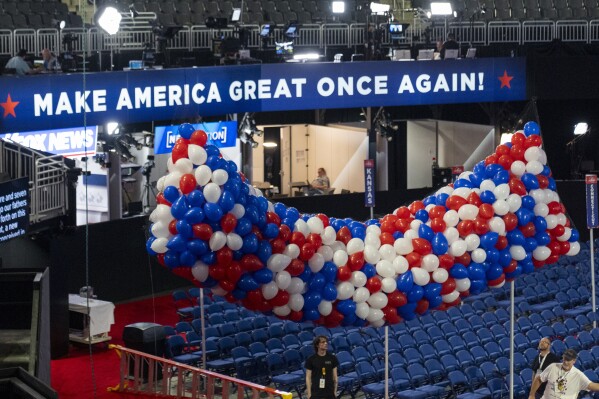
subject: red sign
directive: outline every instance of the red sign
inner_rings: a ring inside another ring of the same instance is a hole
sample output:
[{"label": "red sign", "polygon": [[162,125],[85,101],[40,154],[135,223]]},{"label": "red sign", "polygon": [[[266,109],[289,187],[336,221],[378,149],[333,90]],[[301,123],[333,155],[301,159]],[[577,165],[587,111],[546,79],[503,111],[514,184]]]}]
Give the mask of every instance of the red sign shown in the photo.
[{"label": "red sign", "polygon": [[454,175],[458,175],[464,172],[464,166],[462,165],[460,166],[453,166],[451,167],[453,176]]},{"label": "red sign", "polygon": [[585,183],[588,184],[597,184],[597,175],[586,175],[585,178]]}]

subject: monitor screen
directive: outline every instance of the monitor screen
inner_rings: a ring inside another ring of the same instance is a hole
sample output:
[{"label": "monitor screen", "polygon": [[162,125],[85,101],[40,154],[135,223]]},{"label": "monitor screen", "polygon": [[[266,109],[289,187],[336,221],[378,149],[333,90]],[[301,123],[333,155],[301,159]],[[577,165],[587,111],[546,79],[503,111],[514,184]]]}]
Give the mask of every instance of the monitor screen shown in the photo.
[{"label": "monitor screen", "polygon": [[234,8],[233,11],[231,18],[232,23],[233,22],[237,22],[240,20],[241,16],[241,9],[239,8]]},{"label": "monitor screen", "polygon": [[282,56],[289,55],[293,55],[293,42],[285,42],[283,43],[275,43],[275,53]]},{"label": "monitor screen", "polygon": [[295,25],[290,25],[287,29],[285,33],[286,36],[291,37],[295,37],[297,34],[297,26]]},{"label": "monitor screen", "polygon": [[269,24],[264,24],[260,33],[260,36],[266,37],[267,36],[270,34],[270,29],[271,29]]}]

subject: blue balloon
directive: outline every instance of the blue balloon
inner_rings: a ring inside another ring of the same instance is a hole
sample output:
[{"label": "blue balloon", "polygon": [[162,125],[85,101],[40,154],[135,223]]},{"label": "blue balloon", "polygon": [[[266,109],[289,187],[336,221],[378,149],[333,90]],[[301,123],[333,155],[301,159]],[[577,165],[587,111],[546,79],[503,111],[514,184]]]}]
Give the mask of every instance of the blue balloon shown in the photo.
[{"label": "blue balloon", "polygon": [[535,122],[534,121],[530,121],[525,124],[523,130],[526,137],[530,136],[534,134],[539,134],[540,130],[540,129],[539,125]]},{"label": "blue balloon", "polygon": [[485,167],[485,177],[488,179],[492,179],[502,168],[500,165],[496,164],[490,164]]},{"label": "blue balloon", "polygon": [[219,200],[219,204],[224,213],[226,213],[232,210],[235,204],[235,199],[232,193],[226,190],[224,190]]},{"label": "blue balloon", "polygon": [[177,200],[180,196],[179,190],[174,186],[167,186],[164,190],[163,192],[164,198],[172,204],[173,203]]},{"label": "blue balloon", "polygon": [[293,223],[294,224],[299,218],[299,212],[296,208],[292,207],[290,207],[289,209],[288,207],[286,214],[286,218],[291,220]]},{"label": "blue balloon", "polygon": [[267,268],[263,268],[253,273],[253,277],[256,282],[260,284],[266,284],[272,281],[273,277],[273,272]]},{"label": "blue balloon", "polygon": [[496,198],[493,192],[488,190],[484,190],[480,195],[480,198],[483,203],[493,204],[496,200]]},{"label": "blue balloon", "polygon": [[245,209],[245,214],[244,216],[248,218],[250,222],[254,224],[258,224],[259,218],[260,218],[258,209],[253,205],[247,205]]},{"label": "blue balloon", "polygon": [[331,283],[335,282],[337,273],[337,267],[333,262],[327,261],[324,265],[320,272],[324,276],[326,281],[329,283]]},{"label": "blue balloon", "polygon": [[166,245],[168,249],[180,252],[184,251],[187,247],[187,240],[181,236],[182,235],[177,234],[168,241],[167,245]]},{"label": "blue balloon", "polygon": [[[497,185],[504,184],[509,182],[509,172],[505,170],[501,169],[496,173],[493,178],[493,182]],[[496,165],[498,166],[501,168],[501,165]]]},{"label": "blue balloon", "polygon": [[494,280],[500,277],[503,273],[503,268],[498,265],[494,265],[490,267],[489,268],[486,273],[487,279],[488,280]]},{"label": "blue balloon", "polygon": [[449,194],[445,193],[441,193],[436,195],[436,205],[445,206],[446,202],[449,197]]},{"label": "blue balloon", "polygon": [[313,309],[317,309],[319,304],[320,303],[322,299],[322,295],[318,292],[312,291],[308,291],[304,296],[304,304],[303,311],[305,312]]},{"label": "blue balloon", "polygon": [[180,266],[179,257],[179,253],[176,251],[170,250],[165,253],[164,260],[166,266],[170,268],[172,268]]},{"label": "blue balloon", "polygon": [[534,209],[535,203],[536,205],[534,198],[529,195],[525,195],[527,196],[522,196],[522,207],[523,207],[530,210]]},{"label": "blue balloon", "polygon": [[239,177],[238,173],[236,173],[238,170],[237,166],[234,161],[227,161],[226,164],[225,168],[228,173],[230,180],[232,177],[236,177],[239,178]]},{"label": "blue balloon", "polygon": [[448,249],[448,242],[445,236],[440,232],[436,233],[432,241],[431,242],[432,249],[434,254],[437,255],[442,255],[446,253]]},{"label": "blue balloon", "polygon": [[521,275],[522,273],[522,267],[518,265],[513,271],[505,274],[506,275],[506,279],[513,279]]},{"label": "blue balloon", "polygon": [[427,206],[432,204],[433,205],[437,204],[436,203],[436,198],[433,196],[427,196],[423,201],[424,205]]},{"label": "blue balloon", "polygon": [[510,245],[518,245],[522,246],[525,242],[525,238],[523,234],[520,230],[516,229],[513,230],[508,232],[507,231],[506,237]]},{"label": "blue balloon", "polygon": [[535,269],[533,264],[532,261],[522,261],[517,263],[522,267],[522,273],[524,273],[528,274],[534,272]]},{"label": "blue balloon", "polygon": [[305,283],[309,282],[312,277],[313,273],[310,268],[306,267],[301,274],[296,277],[300,278]]},{"label": "blue balloon", "polygon": [[311,291],[317,292],[321,292],[326,284],[326,280],[324,276],[320,273],[314,273],[308,285],[308,289]]},{"label": "blue balloon", "polygon": [[481,280],[485,278],[485,272],[482,265],[474,262],[471,262],[469,266],[468,267],[468,277],[472,280]]},{"label": "blue balloon", "polygon": [[258,282],[253,278],[251,274],[247,273],[243,273],[237,283],[237,287],[245,291],[250,291],[258,289],[260,286]]},{"label": "blue balloon", "polygon": [[334,301],[337,297],[337,292],[336,288],[334,284],[330,282],[328,282],[323,288],[322,292],[322,296],[324,300],[330,301]]},{"label": "blue balloon", "polygon": [[468,272],[465,266],[461,264],[457,263],[451,267],[450,272],[450,276],[456,279],[462,279],[468,277]]},{"label": "blue balloon", "polygon": [[357,319],[357,316],[354,311],[354,313],[350,313],[350,314],[345,316],[341,323],[342,326],[353,326]]},{"label": "blue balloon", "polygon": [[186,250],[181,253],[179,259],[180,265],[185,266],[191,267],[195,264],[197,259],[195,255],[190,251]]},{"label": "blue balloon", "polygon": [[546,165],[543,166],[543,171],[540,173],[548,178],[551,174],[551,169]]},{"label": "blue balloon", "polygon": [[404,234],[399,231],[397,231],[392,234],[394,239],[397,240],[399,238],[403,238],[404,236]]},{"label": "blue balloon", "polygon": [[469,188],[473,188],[474,185],[473,184],[470,180],[462,178],[458,179],[454,182],[454,189],[457,188],[465,187]]},{"label": "blue balloon", "polygon": [[366,228],[362,225],[358,226],[356,226],[351,229],[351,234],[353,238],[358,238],[362,240],[364,240],[364,239],[366,235]]},{"label": "blue balloon", "polygon": [[185,196],[181,196],[173,202],[171,208],[171,214],[174,218],[178,219],[182,219],[188,210],[189,208],[187,202],[187,200]]},{"label": "blue balloon", "polygon": [[257,250],[259,245],[257,236],[253,233],[250,233],[243,237],[243,242],[242,246],[241,251],[247,254],[250,253],[255,253]]},{"label": "blue balloon", "polygon": [[231,291],[231,295],[237,300],[242,300],[246,298],[247,296],[247,292],[243,290],[239,289],[233,289],[235,290]]},{"label": "blue balloon", "polygon": [[520,207],[515,213],[518,219],[518,224],[519,226],[523,226],[529,223],[533,220],[534,216],[534,213],[530,210],[523,207]]},{"label": "blue balloon", "polygon": [[545,246],[551,242],[551,238],[549,234],[545,231],[539,233],[536,233],[534,237],[538,245],[543,246]]},{"label": "blue balloon", "polygon": [[263,228],[263,233],[264,237],[268,239],[272,239],[277,237],[279,233],[279,227],[274,223],[267,223],[264,229]]},{"label": "blue balloon", "polygon": [[554,179],[552,177],[548,177],[548,186],[547,188],[551,190],[556,191],[557,189],[556,183]]},{"label": "blue balloon", "polygon": [[211,251],[206,253],[200,257],[200,260],[207,265],[213,265],[216,261],[216,253]]},{"label": "blue balloon", "polygon": [[208,157],[205,163],[211,170],[215,170],[220,168],[218,166],[219,164],[219,159],[220,159],[218,155],[211,155],[213,156],[208,156]]},{"label": "blue balloon", "polygon": [[204,213],[208,220],[216,222],[220,220],[223,216],[223,212],[221,208],[218,204],[214,203],[205,203],[204,206]]},{"label": "blue balloon", "polygon": [[403,319],[408,320],[412,320],[416,317],[415,312],[417,305],[417,303],[413,302],[415,303],[408,303],[405,305],[398,308],[398,313]]},{"label": "blue balloon", "polygon": [[262,240],[259,244],[258,249],[256,252],[256,254],[261,261],[262,261],[265,265],[270,257],[271,257],[272,253],[272,248],[270,242],[267,240]]},{"label": "blue balloon", "polygon": [[345,316],[347,316],[353,313],[355,314],[356,308],[356,303],[350,299],[345,299],[347,300],[342,300],[337,303],[337,310]]},{"label": "blue balloon", "polygon": [[194,126],[192,124],[188,123],[184,123],[179,126],[178,131],[179,135],[185,139],[190,139],[192,134],[195,130]]},{"label": "blue balloon", "polygon": [[538,246],[538,244],[535,238],[531,237],[529,237],[525,239],[524,249],[529,253],[535,250]]},{"label": "blue balloon", "polygon": [[201,283],[202,286],[206,288],[210,288],[215,287],[218,283],[216,280],[209,276],[205,281]]},{"label": "blue balloon", "polygon": [[204,241],[199,239],[192,239],[194,240],[190,240],[187,244],[187,249],[197,256],[201,256],[205,254],[209,251],[209,247],[207,243],[207,242]]},{"label": "blue balloon", "polygon": [[480,185],[485,178],[484,175],[484,171],[477,173],[472,173],[468,178],[475,188],[476,187],[480,187]]},{"label": "blue balloon", "polygon": [[397,289],[405,293],[410,292],[414,284],[412,272],[408,270],[397,279]]},{"label": "blue balloon", "polygon": [[495,248],[491,248],[486,250],[486,261],[490,263],[494,263],[498,262],[499,256],[499,251]]},{"label": "blue balloon", "polygon": [[263,213],[267,212],[268,208],[268,200],[264,197],[256,197],[257,199],[257,204],[258,210],[262,213]]},{"label": "blue balloon", "polygon": [[521,180],[525,186],[528,192],[529,191],[535,189],[539,189],[539,185],[538,180],[535,175],[534,175],[530,173],[525,173],[521,176]]},{"label": "blue balloon", "polygon": [[239,235],[243,237],[244,236],[251,232],[252,226],[252,224],[247,218],[243,217],[237,220],[237,224],[235,228],[235,232]]},{"label": "blue balloon", "polygon": [[[419,237],[427,240],[427,241],[432,242],[435,235],[434,231],[431,228],[431,227],[423,223],[418,227],[418,235]],[[427,216],[428,218],[428,213]]]},{"label": "blue balloon", "polygon": [[435,298],[436,297],[440,296],[441,288],[442,290],[442,285],[438,283],[428,283],[424,288],[424,296],[429,302]]},{"label": "blue balloon", "polygon": [[408,302],[413,302],[411,303],[417,302],[423,298],[424,294],[424,290],[421,286],[417,285],[413,285],[411,290],[408,292],[406,296],[407,296]]},{"label": "blue balloon", "polygon": [[571,236],[569,240],[567,241],[572,242],[576,242],[579,240],[580,236],[579,231],[576,229],[571,229]]},{"label": "blue balloon", "polygon": [[547,223],[544,217],[540,216],[535,216],[535,217],[533,221],[535,228],[536,231],[539,232],[545,231],[547,228]]},{"label": "blue balloon", "polygon": [[483,291],[486,287],[486,281],[481,279],[479,280],[471,280],[471,285],[469,290],[471,294],[477,294]]},{"label": "blue balloon", "polygon": [[318,310],[319,309],[308,309],[303,311],[303,319],[307,321],[311,321],[318,320],[321,316]]},{"label": "blue balloon", "polygon": [[147,254],[154,256],[158,254],[151,248],[152,243],[156,240],[156,238],[152,236],[147,240],[146,245],[146,251],[149,253]]},{"label": "blue balloon", "polygon": [[192,237],[193,236],[193,232],[191,224],[184,220],[180,220],[176,222],[176,229],[179,235],[186,239],[188,239]]},{"label": "blue balloon", "polygon": [[428,299],[429,303],[429,309],[433,309],[436,308],[442,304],[442,298],[441,296],[438,296]]},{"label": "blue balloon", "polygon": [[276,203],[274,206],[274,209],[275,213],[280,217],[278,218],[284,219],[286,216],[287,208],[284,204],[280,203]]},{"label": "blue balloon", "polygon": [[187,211],[184,217],[185,221],[192,225],[195,224],[201,223],[204,219],[205,215],[203,209],[199,206],[195,206],[197,207],[193,207]]},{"label": "blue balloon", "polygon": [[372,264],[366,263],[365,263],[361,270],[366,276],[368,278],[370,278],[376,275],[376,268]]},{"label": "blue balloon", "polygon": [[216,156],[220,155],[220,150],[215,146],[210,144],[205,146],[205,150],[208,156]]}]

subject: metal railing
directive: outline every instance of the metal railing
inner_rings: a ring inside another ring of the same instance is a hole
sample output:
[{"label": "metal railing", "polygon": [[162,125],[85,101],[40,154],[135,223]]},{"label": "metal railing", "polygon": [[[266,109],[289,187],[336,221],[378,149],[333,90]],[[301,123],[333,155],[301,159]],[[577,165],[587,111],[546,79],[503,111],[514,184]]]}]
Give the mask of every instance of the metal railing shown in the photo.
[{"label": "metal railing", "polygon": [[[229,399],[231,393],[236,392],[239,399],[246,397],[246,391],[251,399],[259,399],[264,393],[270,398],[292,399],[291,393],[278,390],[180,363],[117,345],[108,346],[115,350],[120,358],[120,380],[118,385],[110,390],[119,392],[177,398]],[[218,389],[215,388],[218,382]]]},{"label": "metal railing", "polygon": [[[545,43],[558,39],[569,42],[593,43],[599,41],[599,20],[565,20],[555,21],[545,20],[472,22],[464,21],[431,26],[416,20],[407,30],[406,37],[400,44],[419,44],[432,43],[447,36],[451,31],[459,42],[474,45],[486,45],[498,43],[514,43],[518,44]],[[0,29],[0,54],[14,55],[19,48],[27,48],[31,53],[38,54],[44,48],[58,49],[67,34],[73,39],[71,43],[73,51],[80,52],[86,51],[90,56],[93,52],[104,51],[143,50],[145,43],[154,43],[156,38],[149,24],[129,24],[111,38],[95,27],[65,29],[59,32],[55,29],[22,29],[12,30]],[[362,23],[302,24],[300,36],[293,41],[296,47],[324,48],[329,47],[352,47],[363,46],[366,41],[366,25]],[[236,32],[231,28],[217,30],[201,25],[184,27],[171,39],[167,41],[167,48],[191,51],[202,49],[211,49],[213,40],[223,37],[234,36]],[[244,25],[248,39],[248,47],[255,49],[264,46],[260,35],[261,27],[257,25]],[[277,27],[268,40],[267,47],[272,49],[275,42],[289,41],[284,34],[282,27]],[[387,46],[391,44],[391,40],[386,30],[386,24],[382,24],[377,27],[382,29],[382,45]]]},{"label": "metal railing", "polygon": [[30,210],[30,223],[36,223],[65,215],[68,209],[67,180],[67,172],[68,168],[63,157],[59,155],[52,155],[25,147],[16,143],[0,140],[0,172],[6,173],[13,179],[25,177],[29,178]]}]

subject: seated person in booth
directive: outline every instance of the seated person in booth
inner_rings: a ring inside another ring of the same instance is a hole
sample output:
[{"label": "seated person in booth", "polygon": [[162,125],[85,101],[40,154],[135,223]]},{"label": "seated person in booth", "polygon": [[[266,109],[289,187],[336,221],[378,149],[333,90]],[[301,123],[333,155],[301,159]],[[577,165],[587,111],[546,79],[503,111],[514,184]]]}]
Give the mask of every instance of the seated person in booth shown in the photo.
[{"label": "seated person in booth", "polygon": [[458,42],[456,42],[455,38],[455,34],[451,33],[449,33],[447,37],[447,39],[442,45],[440,51],[440,58],[443,59],[445,58],[445,50],[451,49],[454,50],[459,50],[460,47]]},{"label": "seated person in booth", "polygon": [[39,72],[31,68],[29,64],[25,59],[27,55],[27,49],[20,49],[16,56],[12,57],[5,66],[5,69],[14,69],[17,75],[21,76],[38,73]]},{"label": "seated person in booth", "polygon": [[44,48],[41,53],[43,61],[42,71],[47,72],[54,71],[58,69],[58,60],[50,50],[46,48]]},{"label": "seated person in booth", "polygon": [[306,195],[312,196],[310,195],[321,195],[325,193],[330,187],[330,182],[328,177],[324,168],[320,167],[317,172],[319,176],[312,181]]}]

